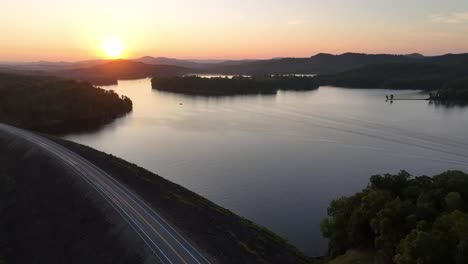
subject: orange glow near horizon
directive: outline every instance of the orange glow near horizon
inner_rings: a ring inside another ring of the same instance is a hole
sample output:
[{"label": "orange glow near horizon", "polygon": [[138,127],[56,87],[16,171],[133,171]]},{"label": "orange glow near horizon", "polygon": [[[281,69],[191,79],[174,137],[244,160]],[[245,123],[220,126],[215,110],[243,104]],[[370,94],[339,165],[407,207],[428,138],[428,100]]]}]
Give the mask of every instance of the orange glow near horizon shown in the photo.
[{"label": "orange glow near horizon", "polygon": [[353,1],[332,0],[323,2],[318,0],[292,0],[287,2],[276,0],[240,0],[236,1],[218,0],[197,1],[193,0],[179,0],[165,1],[143,0],[138,1],[108,0],[96,1],[90,0],[70,1],[44,0],[38,1],[19,0],[2,3],[2,15],[0,19],[0,61],[33,61],[38,60],[63,61],[75,61],[91,59],[129,59],[143,56],[166,57],[182,59],[268,59],[274,57],[309,57],[321,52],[336,54],[348,52],[405,54],[417,52],[427,55],[468,52],[468,1],[446,4],[417,0],[398,6],[391,1],[380,0],[378,4],[371,0]]}]

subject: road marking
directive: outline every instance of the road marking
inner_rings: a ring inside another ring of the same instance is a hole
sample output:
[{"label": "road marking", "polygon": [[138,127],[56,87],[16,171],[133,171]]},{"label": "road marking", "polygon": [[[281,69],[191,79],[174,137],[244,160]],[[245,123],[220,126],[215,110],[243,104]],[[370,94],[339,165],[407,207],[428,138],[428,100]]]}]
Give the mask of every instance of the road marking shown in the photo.
[{"label": "road marking", "polygon": [[142,220],[155,232],[156,232],[161,239],[165,242],[180,259],[186,264],[188,264],[185,260],[175,249],[153,226],[138,212],[135,208],[126,201],[121,198],[122,197],[117,196],[117,200],[118,199],[122,202],[128,205],[135,213],[139,215]]},{"label": "road marking", "polygon": [[[89,171],[85,167],[81,166],[77,163],[73,162],[69,159],[62,153],[55,150],[42,142],[36,142],[34,136],[19,132],[24,136],[30,141],[39,145],[43,148],[47,150],[63,160],[64,160],[66,164],[80,175],[84,176],[86,177],[82,177],[86,182],[98,191],[111,205],[118,213],[122,215],[119,210],[114,207],[114,205],[118,207],[134,224],[141,230],[151,242],[164,256],[171,264],[173,263],[151,238],[138,224],[136,219],[129,214],[120,206],[116,203],[112,201],[112,196],[111,196],[105,192],[109,192],[105,186],[106,186],[105,182],[102,182],[98,177],[94,177],[88,173],[84,174],[84,172],[77,169],[77,167],[81,167],[82,170]],[[100,182],[103,186],[92,182],[88,177],[94,178],[96,180]],[[117,195],[115,191],[111,189],[110,191]],[[158,254],[151,249],[155,254],[159,258]],[[133,207],[129,205],[134,211],[135,211]],[[162,238],[159,233],[157,234]],[[173,251],[175,249],[171,247]],[[188,263],[183,260],[186,264]],[[167,243],[165,239],[163,240]],[[118,196],[115,198],[119,198]],[[146,240],[142,238],[144,241]]]},{"label": "road marking", "polygon": [[[205,261],[208,263],[211,263],[181,235],[161,216],[153,210],[142,199],[137,196],[131,191],[104,171],[89,161],[85,159],[77,154],[62,146],[57,144],[54,141],[49,143],[62,151],[81,161],[92,168],[97,174],[104,176],[105,180],[111,181],[112,184],[117,184],[121,192],[135,203],[147,214],[175,240],[196,262],[201,264],[195,256],[168,230],[166,228],[160,221],[161,221],[165,224],[180,238],[195,252]],[[160,220],[156,219],[152,213],[154,213]],[[146,208],[141,205],[142,203]]]},{"label": "road marking", "polygon": [[[182,239],[183,239],[188,246],[191,246],[194,251],[202,258],[208,263],[210,262],[204,258],[202,254],[200,253],[185,240],[182,235],[181,235],[168,223],[160,216],[156,214],[160,220],[156,219],[153,215],[150,207],[143,201],[137,197],[131,191],[127,191],[123,185],[113,178],[107,174],[102,174],[109,180],[116,183],[121,186],[124,194],[128,197],[140,207],[144,212],[150,216],[153,221],[154,221],[161,227],[190,255],[199,263],[201,264],[191,253],[179,240],[172,235],[170,231],[166,229],[166,228],[160,221],[162,221],[174,232]],[[96,171],[101,170],[93,164],[86,160],[83,161],[88,162],[92,165],[93,168],[94,166]],[[142,203],[146,208],[145,208],[139,203]]]}]

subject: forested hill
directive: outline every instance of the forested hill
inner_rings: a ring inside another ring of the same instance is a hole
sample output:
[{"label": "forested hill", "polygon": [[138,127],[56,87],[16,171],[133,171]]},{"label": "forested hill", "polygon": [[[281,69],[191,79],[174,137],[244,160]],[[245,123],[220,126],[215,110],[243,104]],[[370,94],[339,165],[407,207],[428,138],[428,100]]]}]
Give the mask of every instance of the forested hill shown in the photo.
[{"label": "forested hill", "polygon": [[189,69],[183,67],[168,65],[158,65],[148,64],[127,60],[117,60],[90,67],[67,70],[52,72],[50,74],[66,78],[81,80],[89,82],[98,85],[106,85],[117,84],[117,80],[137,79],[156,76],[177,75],[189,73]]},{"label": "forested hill", "polygon": [[434,99],[447,102],[449,101],[468,102],[468,54],[450,55],[421,59],[416,62],[399,63],[371,64],[355,69],[336,74],[328,75],[321,75],[317,77],[317,81],[322,85],[329,85],[354,88],[375,88],[398,89],[417,89],[429,91],[436,90],[438,94]]},{"label": "forested hill", "polygon": [[421,59],[415,62],[375,64],[371,64],[351,70],[336,74],[319,76],[320,83],[324,85],[332,85],[348,87],[365,88],[381,88],[404,89],[415,89],[432,90],[440,88],[449,81],[461,78],[468,76],[468,54],[463,54],[459,55],[449,55],[424,59]]},{"label": "forested hill", "polygon": [[112,91],[107,91],[93,86],[88,83],[62,79],[53,77],[34,76],[0,73],[0,122],[20,127],[42,131],[53,132],[69,132],[96,128],[111,121],[120,116],[132,111],[132,102],[128,97],[118,95]]},{"label": "forested hill", "polygon": [[252,75],[263,74],[280,74],[303,73],[310,73],[329,74],[336,73],[360,67],[368,64],[391,63],[409,62],[421,60],[421,56],[409,55],[368,54],[354,53],[346,53],[339,55],[321,53],[308,58],[285,58],[265,60],[248,61],[232,65],[233,64],[222,63],[213,65],[204,69],[204,71],[212,73],[235,74],[248,74]]}]

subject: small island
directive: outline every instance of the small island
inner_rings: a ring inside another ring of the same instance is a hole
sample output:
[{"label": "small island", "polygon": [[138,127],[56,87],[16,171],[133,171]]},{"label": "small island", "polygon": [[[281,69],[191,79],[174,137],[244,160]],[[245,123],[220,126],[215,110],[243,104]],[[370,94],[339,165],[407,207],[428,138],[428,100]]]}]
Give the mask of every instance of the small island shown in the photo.
[{"label": "small island", "polygon": [[266,75],[264,76],[254,76],[250,77],[240,76],[236,76],[232,78],[224,78],[220,77],[214,78],[204,78],[197,76],[182,76],[160,77],[156,77],[152,79],[152,85],[153,89],[164,91],[191,95],[210,96],[223,96],[238,95],[261,94],[275,94],[279,90],[312,90],[319,87],[313,77],[305,76],[283,75]]}]

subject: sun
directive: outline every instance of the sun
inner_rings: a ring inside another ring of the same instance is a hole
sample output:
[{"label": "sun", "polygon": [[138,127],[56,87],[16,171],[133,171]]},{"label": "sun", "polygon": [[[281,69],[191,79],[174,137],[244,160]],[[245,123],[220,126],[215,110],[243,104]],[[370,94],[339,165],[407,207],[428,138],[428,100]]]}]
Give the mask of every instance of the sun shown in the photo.
[{"label": "sun", "polygon": [[106,39],[102,44],[102,49],[105,55],[109,58],[113,59],[117,59],[121,57],[124,50],[124,46],[121,40],[115,39]]}]

